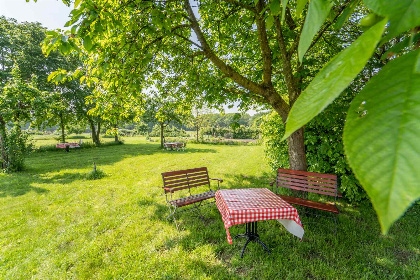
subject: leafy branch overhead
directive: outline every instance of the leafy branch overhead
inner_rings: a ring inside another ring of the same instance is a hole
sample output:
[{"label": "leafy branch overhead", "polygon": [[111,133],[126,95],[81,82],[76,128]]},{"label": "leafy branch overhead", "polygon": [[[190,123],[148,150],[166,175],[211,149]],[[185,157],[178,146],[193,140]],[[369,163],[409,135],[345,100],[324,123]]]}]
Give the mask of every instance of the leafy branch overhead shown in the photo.
[{"label": "leafy branch overhead", "polygon": [[[385,65],[395,58],[395,63],[389,64],[390,71],[404,61],[396,58],[414,51],[419,47],[420,0],[299,0],[295,1],[279,0],[262,0],[248,1],[226,0],[216,1],[210,0],[196,1],[107,1],[75,1],[70,21],[66,24],[72,30],[50,32],[43,47],[46,53],[58,48],[63,53],[78,53],[88,66],[84,80],[99,79],[104,92],[118,92],[119,97],[144,98],[147,92],[146,88],[169,82],[180,90],[164,93],[180,100],[192,100],[198,95],[214,106],[237,101],[245,108],[254,103],[264,104],[278,113],[286,127],[289,161],[291,169],[303,170],[307,168],[304,125],[322,111],[350,85],[355,78],[367,81]],[[396,209],[392,214],[378,201],[376,192],[372,192],[378,182],[390,191],[382,191],[388,201],[415,201],[420,195],[413,186],[413,180],[402,183],[394,179],[405,167],[398,162],[383,169],[376,164],[368,175],[363,164],[384,148],[379,141],[369,141],[366,149],[359,151],[349,148],[360,139],[352,136],[353,131],[346,130],[346,153],[354,172],[370,196],[381,221],[383,233],[411,203],[395,204]],[[392,149],[392,153],[408,159],[420,156],[417,150]],[[404,81],[413,89],[418,75],[419,59],[413,57],[413,78]],[[360,118],[360,127],[369,127],[361,124],[368,120],[378,126],[383,126],[386,120],[379,118]],[[403,101],[408,92],[392,88],[392,92]],[[420,171],[417,164],[405,175],[414,178]],[[366,70],[365,65],[375,60],[375,69]],[[386,172],[392,174],[387,180],[377,175]],[[409,116],[415,115],[413,106],[407,106]],[[369,107],[367,114],[377,114],[373,107]],[[369,96],[365,91],[374,90],[367,85],[362,95]],[[381,98],[375,94],[379,104]]]}]

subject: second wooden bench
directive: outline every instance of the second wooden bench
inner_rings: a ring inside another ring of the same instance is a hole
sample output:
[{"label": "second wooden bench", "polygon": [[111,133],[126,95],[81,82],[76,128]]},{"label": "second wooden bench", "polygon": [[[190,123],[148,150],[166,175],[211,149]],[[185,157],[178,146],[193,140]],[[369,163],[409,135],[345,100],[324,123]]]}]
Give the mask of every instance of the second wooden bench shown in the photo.
[{"label": "second wooden bench", "polygon": [[[284,200],[289,203],[310,208],[316,209],[337,214],[340,213],[336,203],[338,198],[343,196],[338,190],[337,181],[337,177],[336,175],[294,170],[284,169],[279,168],[277,172],[277,177],[274,192]],[[334,197],[334,203],[327,202],[327,203],[297,197],[278,194],[280,188],[286,188],[297,191],[307,192]],[[274,182],[269,185],[273,186]],[[336,221],[336,217],[334,217],[335,223]]]}]

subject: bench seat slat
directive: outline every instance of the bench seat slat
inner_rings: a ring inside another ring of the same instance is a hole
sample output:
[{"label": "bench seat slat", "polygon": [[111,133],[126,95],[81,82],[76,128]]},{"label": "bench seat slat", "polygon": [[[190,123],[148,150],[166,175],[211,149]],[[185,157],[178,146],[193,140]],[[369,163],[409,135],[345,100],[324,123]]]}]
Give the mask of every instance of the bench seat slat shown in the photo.
[{"label": "bench seat slat", "polygon": [[189,183],[187,182],[194,182],[195,180],[208,179],[208,176],[204,175],[200,176],[198,176],[190,178],[189,175],[187,178],[187,176],[182,179],[172,180],[166,180],[165,183],[166,187],[170,187],[179,183],[182,184],[182,183],[187,184]]},{"label": "bench seat slat", "polygon": [[188,189],[191,187],[187,186],[183,186],[185,187],[171,188],[164,188],[164,189],[166,193],[169,192],[173,193],[180,190]]},{"label": "bench seat slat", "polygon": [[192,178],[198,176],[208,176],[207,172],[194,172],[192,173],[188,173],[172,175],[163,175],[164,173],[162,174],[164,179],[165,181],[169,181],[174,180],[186,178]]},{"label": "bench seat slat", "polygon": [[278,173],[278,177],[283,177],[287,178],[291,180],[296,179],[310,181],[314,181],[326,183],[335,184],[337,180],[335,179],[327,179],[320,177],[307,176],[297,175],[288,174],[282,173]]},{"label": "bench seat slat", "polygon": [[283,187],[295,190],[302,191],[310,192],[320,194],[332,196],[334,196],[336,195],[335,192],[329,192],[316,190],[309,188],[295,186],[285,185],[278,184],[279,187]]},{"label": "bench seat slat", "polygon": [[336,213],[338,214],[339,212],[338,208],[333,204],[329,204],[325,203],[312,201],[300,198],[283,195],[277,195],[287,202],[293,204],[307,207],[322,210],[329,212]]},{"label": "bench seat slat", "polygon": [[203,168],[198,168],[190,169],[175,171],[166,172],[162,173],[163,178],[164,177],[177,175],[181,175],[191,173],[200,172],[198,171],[203,171],[207,173],[207,168],[205,167],[201,167]]},{"label": "bench seat slat", "polygon": [[314,185],[311,183],[300,183],[287,181],[279,180],[278,179],[277,183],[282,185],[291,186],[301,187],[308,188],[316,190],[320,190],[324,191],[331,192],[335,193],[336,189],[335,186],[323,187],[325,186]]},{"label": "bench seat slat", "polygon": [[279,168],[277,173],[281,173],[299,175],[309,176],[318,177],[327,178],[335,180],[337,179],[337,175],[319,173],[304,171],[295,170],[283,169]]},{"label": "bench seat slat", "polygon": [[297,184],[301,183],[305,185],[313,185],[314,187],[321,186],[329,188],[335,189],[335,184],[327,184],[314,181],[310,180],[304,180],[292,178],[282,177],[281,178],[280,176],[276,179],[284,181],[284,183]]}]

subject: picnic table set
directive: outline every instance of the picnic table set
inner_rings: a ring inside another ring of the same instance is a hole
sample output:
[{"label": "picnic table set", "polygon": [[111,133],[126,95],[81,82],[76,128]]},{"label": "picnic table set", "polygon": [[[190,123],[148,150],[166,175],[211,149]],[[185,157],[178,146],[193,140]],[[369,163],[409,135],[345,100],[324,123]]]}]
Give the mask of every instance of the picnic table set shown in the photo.
[{"label": "picnic table set", "polygon": [[249,242],[253,241],[261,244],[266,251],[271,252],[268,248],[259,238],[257,230],[257,221],[277,220],[292,234],[302,239],[304,232],[297,210],[275,194],[266,188],[252,188],[248,189],[228,189],[218,190],[215,195],[217,207],[222,217],[226,231],[228,243],[232,244],[232,239],[229,230],[230,226],[246,223],[246,232],[235,237],[245,237],[247,240],[242,250],[241,257],[243,257],[244,252]]},{"label": "picnic table set", "polygon": [[70,148],[80,148],[80,147],[79,143],[58,143],[57,145],[56,143],[56,148],[60,149],[64,149],[68,152]]},{"label": "picnic table set", "polygon": [[[260,239],[258,232],[258,221],[276,220],[284,226],[287,231],[298,238],[302,239],[304,234],[304,230],[296,208],[287,202],[280,196],[266,188],[256,188],[220,189],[220,184],[224,181],[221,179],[210,178],[206,167],[192,169],[164,172],[162,176],[167,204],[171,211],[167,218],[173,218],[177,228],[179,227],[175,218],[175,214],[186,210],[176,211],[181,207],[192,205],[193,207],[185,210],[195,209],[203,217],[200,211],[200,207],[203,201],[214,198],[222,219],[227,236],[227,241],[231,244],[233,243],[229,230],[231,226],[242,224],[246,225],[245,233],[236,235],[235,238],[247,238],[241,253],[242,258],[248,243],[253,242],[260,244],[267,252],[271,252],[269,248]],[[197,194],[193,194],[192,189],[204,186],[208,186],[208,190]],[[217,190],[211,188],[210,184],[210,180],[217,180]],[[179,197],[174,194],[184,193]],[[300,183],[301,186],[303,179],[298,179]]]},{"label": "picnic table set", "polygon": [[179,142],[166,142],[162,145],[164,145],[164,149],[165,148],[168,150],[178,150],[185,149],[186,145],[185,143]]}]

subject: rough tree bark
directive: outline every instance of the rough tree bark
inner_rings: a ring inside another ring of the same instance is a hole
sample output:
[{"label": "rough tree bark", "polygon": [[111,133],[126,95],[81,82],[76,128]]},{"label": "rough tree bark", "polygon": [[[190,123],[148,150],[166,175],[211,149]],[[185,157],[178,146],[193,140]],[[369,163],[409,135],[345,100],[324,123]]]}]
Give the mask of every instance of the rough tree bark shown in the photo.
[{"label": "rough tree bark", "polygon": [[62,143],[65,143],[66,142],[65,135],[65,129],[64,122],[63,113],[60,113],[60,123],[61,133],[61,137]]},{"label": "rough tree bark", "polygon": [[163,122],[161,122],[160,125],[160,133],[161,147],[163,150],[164,146],[164,127],[165,127]]},{"label": "rough tree bark", "polygon": [[99,133],[100,135],[100,122],[98,122],[97,127],[96,129],[94,121],[90,118],[88,120],[90,125],[91,131],[91,135],[93,143],[97,146],[101,145],[100,144]]},{"label": "rough tree bark", "polygon": [[7,139],[6,128],[6,124],[3,118],[1,116],[0,118],[0,140],[1,158],[1,165],[2,169],[5,169],[7,167],[8,159],[7,153],[6,150],[6,143]]},{"label": "rough tree bark", "polygon": [[116,125],[114,125],[115,134],[114,135],[114,140],[115,142],[119,142],[118,133],[118,126]]}]

